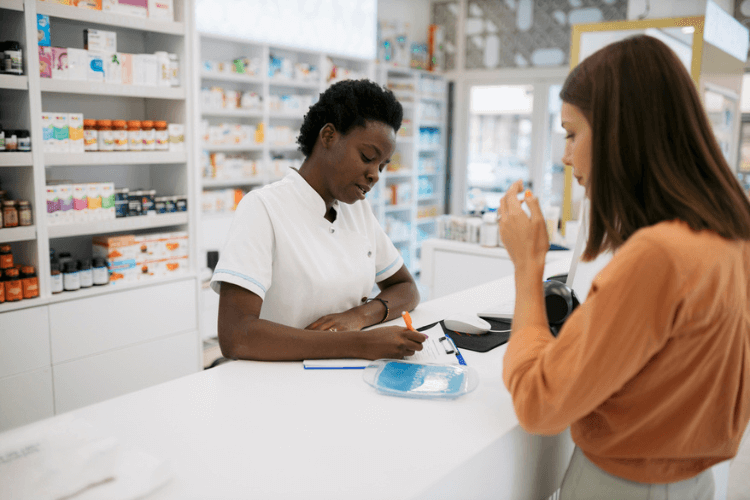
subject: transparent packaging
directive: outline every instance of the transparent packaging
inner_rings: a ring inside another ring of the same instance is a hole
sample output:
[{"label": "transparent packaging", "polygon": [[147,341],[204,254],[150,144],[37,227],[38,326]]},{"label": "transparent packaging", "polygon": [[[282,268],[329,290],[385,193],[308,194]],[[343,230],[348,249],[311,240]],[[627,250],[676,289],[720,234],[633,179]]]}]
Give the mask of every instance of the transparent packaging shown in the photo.
[{"label": "transparent packaging", "polygon": [[381,393],[395,396],[415,398],[442,398],[451,399],[470,393],[478,386],[479,380],[478,374],[473,368],[462,365],[450,365],[423,363],[402,360],[380,359],[372,362],[364,369],[363,380]]}]

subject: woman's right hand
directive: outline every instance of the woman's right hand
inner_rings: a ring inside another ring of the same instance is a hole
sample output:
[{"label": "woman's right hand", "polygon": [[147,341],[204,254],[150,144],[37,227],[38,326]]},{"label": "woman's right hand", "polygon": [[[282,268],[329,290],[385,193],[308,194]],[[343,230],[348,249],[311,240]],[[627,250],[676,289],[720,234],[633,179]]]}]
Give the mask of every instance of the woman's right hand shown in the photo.
[{"label": "woman's right hand", "polygon": [[403,359],[404,357],[414,355],[416,351],[421,351],[423,342],[428,338],[425,334],[408,329],[404,327],[394,326],[374,329],[367,331],[359,332],[363,340],[361,358],[373,360],[385,358],[394,359]]}]

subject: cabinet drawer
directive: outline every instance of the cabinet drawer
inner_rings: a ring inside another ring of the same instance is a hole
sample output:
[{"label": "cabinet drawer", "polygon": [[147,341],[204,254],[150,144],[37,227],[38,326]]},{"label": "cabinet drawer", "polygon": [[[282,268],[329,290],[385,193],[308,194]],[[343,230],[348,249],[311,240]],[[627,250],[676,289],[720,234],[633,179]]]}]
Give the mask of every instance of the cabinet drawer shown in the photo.
[{"label": "cabinet drawer", "polygon": [[48,308],[43,306],[2,313],[0,317],[0,378],[50,366],[51,362],[50,357],[49,324]]},{"label": "cabinet drawer", "polygon": [[54,391],[55,409],[57,414],[69,411],[197,372],[200,368],[199,363],[199,347],[198,332],[194,331],[162,339],[116,350],[53,366]]},{"label": "cabinet drawer", "polygon": [[54,415],[51,367],[0,379],[0,432],[31,423]]},{"label": "cabinet drawer", "polygon": [[195,279],[105,294],[98,296],[49,305],[52,358],[54,364],[182,332],[197,330]]}]

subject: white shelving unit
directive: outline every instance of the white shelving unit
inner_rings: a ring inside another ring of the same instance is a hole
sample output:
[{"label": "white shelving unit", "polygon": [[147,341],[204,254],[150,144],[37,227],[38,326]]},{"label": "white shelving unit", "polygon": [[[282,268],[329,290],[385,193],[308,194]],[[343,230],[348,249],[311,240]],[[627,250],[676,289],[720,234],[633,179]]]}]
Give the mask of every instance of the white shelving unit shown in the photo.
[{"label": "white shelving unit", "polygon": [[[404,108],[404,122],[397,138],[397,161],[392,160],[392,164],[400,164],[397,170],[386,170],[381,178],[373,205],[383,226],[400,251],[411,272],[416,275],[420,272],[421,242],[436,235],[436,216],[444,213],[445,174],[445,156],[447,128],[447,86],[444,78],[440,75],[420,70],[378,64],[377,77],[380,83],[392,89]],[[404,195],[393,204],[391,198],[394,184]],[[426,143],[427,135],[437,139]],[[425,130],[433,134],[421,133]]]},{"label": "white shelving unit", "polygon": [[[202,368],[201,346],[198,331],[197,234],[198,200],[192,144],[194,118],[192,97],[194,19],[192,0],[174,0],[175,22],[164,22],[34,0],[0,0],[0,29],[4,39],[21,41],[25,64],[23,76],[0,75],[0,102],[13,102],[13,106],[0,106],[0,121],[4,127],[30,130],[32,153],[0,153],[0,182],[12,198],[32,200],[34,226],[0,230],[0,243],[10,243],[16,262],[35,266],[39,277],[40,297],[0,305],[0,360],[0,402],[13,398],[12,410],[0,414],[0,431],[110,397],[192,373]],[[49,250],[69,251],[75,259],[91,258],[93,235],[164,232],[187,231],[189,235],[189,266],[171,276],[51,294]],[[165,51],[179,55],[181,87],[144,87],[40,78],[37,45],[37,13],[49,15],[52,46],[83,48],[83,30],[89,27],[117,32],[118,51],[137,54]],[[186,124],[186,152],[44,153],[41,112],[82,113],[86,119],[149,119]],[[46,182],[65,179],[71,182],[114,182],[117,187],[155,189],[158,195],[181,195],[188,200],[188,211],[154,216],[131,217],[61,226],[47,223]],[[141,356],[145,349],[172,360],[178,355],[180,370],[143,365]],[[115,352],[123,366],[137,367],[138,375],[101,361]],[[164,348],[177,342],[179,352]],[[17,359],[30,360],[19,365]]]}]

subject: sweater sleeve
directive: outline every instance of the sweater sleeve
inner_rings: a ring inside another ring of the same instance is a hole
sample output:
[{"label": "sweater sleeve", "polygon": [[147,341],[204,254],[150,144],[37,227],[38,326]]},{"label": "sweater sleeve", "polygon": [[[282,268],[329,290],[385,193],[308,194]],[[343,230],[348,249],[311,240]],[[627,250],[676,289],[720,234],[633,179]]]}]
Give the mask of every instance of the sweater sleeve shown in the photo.
[{"label": "sweater sleeve", "polygon": [[524,328],[512,335],[504,357],[503,380],[512,397],[519,422],[528,432],[551,435],[559,433],[576,421],[589,414],[632,379],[667,342],[682,299],[681,278],[669,254],[654,241],[636,234],[620,250],[594,280],[586,300],[568,319],[556,339],[548,331],[533,327]]}]

